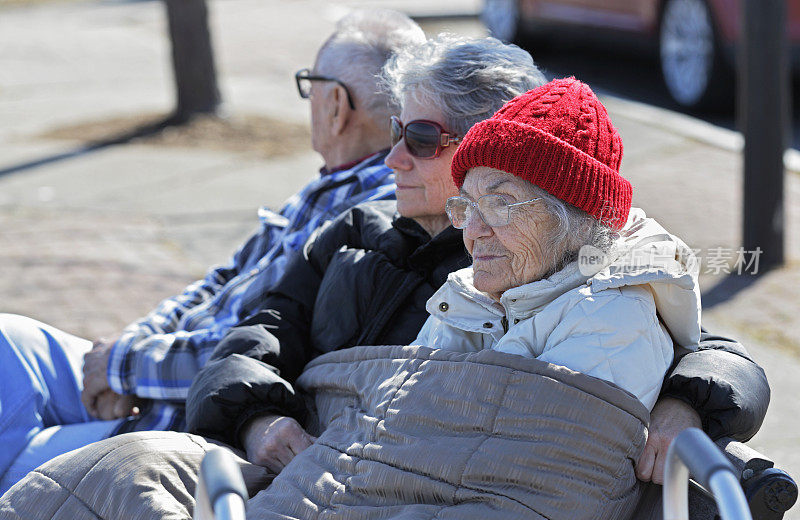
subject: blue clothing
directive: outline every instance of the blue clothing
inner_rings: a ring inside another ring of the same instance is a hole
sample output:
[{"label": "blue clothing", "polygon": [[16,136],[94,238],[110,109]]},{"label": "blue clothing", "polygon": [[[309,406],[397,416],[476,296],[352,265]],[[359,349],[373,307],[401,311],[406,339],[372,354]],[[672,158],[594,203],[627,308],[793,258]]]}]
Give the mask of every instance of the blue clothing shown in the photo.
[{"label": "blue clothing", "polygon": [[[102,431],[106,436],[123,421],[94,421],[81,402],[83,355],[92,348],[92,343],[26,317],[0,314],[0,366],[3,374],[0,383],[0,494],[41,463],[60,454],[104,437],[95,435],[87,439],[93,432]],[[45,449],[43,441],[56,435],[59,442],[48,442]],[[69,435],[66,430],[73,431],[79,435]],[[62,432],[60,425],[70,425]],[[83,429],[88,423],[93,426]],[[74,430],[71,426],[81,427]]]},{"label": "blue clothing", "polygon": [[351,168],[323,174],[289,199],[281,211],[277,214],[265,208],[259,210],[261,228],[234,255],[228,265],[210,271],[205,278],[189,286],[183,294],[164,301],[146,317],[127,327],[112,349],[108,370],[110,387],[119,394],[132,394],[152,400],[143,407],[141,415],[127,420],[116,433],[145,430],[182,430],[186,427],[183,404],[194,376],[206,363],[217,343],[231,327],[257,310],[264,296],[283,273],[288,253],[300,250],[312,232],[323,223],[356,204],[367,201],[393,199],[395,191],[393,172],[382,163],[387,153],[383,152],[368,157]]},{"label": "blue clothing", "polygon": [[121,421],[115,420],[105,421],[97,420],[91,422],[52,426],[39,431],[31,440],[0,479],[0,496],[31,471],[51,459],[68,452],[98,441],[108,438]]},{"label": "blue clothing", "polygon": [[[184,430],[185,424],[183,404],[193,377],[203,367],[217,343],[231,327],[257,310],[265,294],[282,275],[288,254],[300,250],[314,229],[360,202],[394,199],[394,174],[383,163],[386,151],[368,156],[350,168],[323,173],[286,202],[279,214],[264,208],[259,210],[260,228],[234,255],[228,264],[214,269],[179,295],[165,300],[150,314],[126,328],[112,349],[107,373],[111,388],[119,394],[132,394],[148,399],[138,416],[111,422],[109,428],[89,416],[81,402],[83,356],[91,347],[91,343],[30,319],[18,316],[0,315],[0,465],[1,484],[14,480],[14,474],[25,471],[24,465],[41,459],[42,454],[53,456],[76,447],[75,442],[84,432],[87,443],[109,435],[138,430]],[[47,429],[71,424],[75,427]]]}]

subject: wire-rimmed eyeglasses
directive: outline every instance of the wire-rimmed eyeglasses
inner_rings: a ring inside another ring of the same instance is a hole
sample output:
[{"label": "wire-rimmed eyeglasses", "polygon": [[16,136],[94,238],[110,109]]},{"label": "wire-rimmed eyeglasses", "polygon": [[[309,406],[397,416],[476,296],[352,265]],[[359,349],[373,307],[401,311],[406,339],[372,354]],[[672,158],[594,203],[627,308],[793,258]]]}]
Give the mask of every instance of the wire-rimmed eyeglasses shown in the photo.
[{"label": "wire-rimmed eyeglasses", "polygon": [[479,214],[484,222],[491,227],[500,227],[508,225],[510,221],[511,208],[534,202],[543,199],[540,197],[517,203],[507,203],[503,196],[496,194],[487,194],[474,201],[462,196],[450,197],[446,203],[446,212],[453,226],[458,229],[463,229],[468,226],[475,213]]}]

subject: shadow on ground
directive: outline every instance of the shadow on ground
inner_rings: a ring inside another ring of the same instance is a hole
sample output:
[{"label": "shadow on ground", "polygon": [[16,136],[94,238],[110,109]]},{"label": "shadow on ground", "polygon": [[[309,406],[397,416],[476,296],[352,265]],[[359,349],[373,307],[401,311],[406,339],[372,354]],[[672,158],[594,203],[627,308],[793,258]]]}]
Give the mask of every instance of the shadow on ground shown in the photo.
[{"label": "shadow on ground", "polygon": [[729,300],[739,293],[749,288],[759,280],[761,276],[755,276],[751,274],[741,274],[731,273],[724,278],[710,289],[702,293],[701,296],[704,311],[710,309]]},{"label": "shadow on ground", "polygon": [[72,150],[25,162],[0,169],[0,177],[39,167],[45,165],[52,164],[98,151],[110,146],[127,143],[135,139],[155,134],[170,126],[178,123],[171,117],[167,117],[160,120],[142,125],[129,130],[78,146]]}]

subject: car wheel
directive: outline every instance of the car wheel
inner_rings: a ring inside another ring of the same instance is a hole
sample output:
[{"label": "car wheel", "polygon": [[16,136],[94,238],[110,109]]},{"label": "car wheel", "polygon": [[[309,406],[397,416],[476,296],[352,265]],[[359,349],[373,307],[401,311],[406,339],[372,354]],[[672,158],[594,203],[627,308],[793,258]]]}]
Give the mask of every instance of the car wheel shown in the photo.
[{"label": "car wheel", "polygon": [[719,107],[733,99],[733,73],[724,61],[715,33],[714,24],[709,10],[704,0],[666,0],[660,20],[659,45],[661,68],[664,81],[671,96],[679,105],[691,109],[706,109]]},{"label": "car wheel", "polygon": [[516,43],[519,37],[520,15],[517,0],[485,0],[484,3],[481,18],[488,30],[490,35],[502,41],[512,43]]}]

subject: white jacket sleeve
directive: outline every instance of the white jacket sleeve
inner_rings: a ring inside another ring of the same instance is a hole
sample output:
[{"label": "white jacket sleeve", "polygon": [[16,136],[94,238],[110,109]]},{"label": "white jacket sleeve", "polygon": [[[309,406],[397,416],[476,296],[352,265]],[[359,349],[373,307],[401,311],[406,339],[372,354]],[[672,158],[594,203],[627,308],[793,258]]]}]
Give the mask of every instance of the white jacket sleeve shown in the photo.
[{"label": "white jacket sleeve", "polygon": [[664,376],[673,359],[673,346],[670,337],[658,320],[654,301],[650,292],[641,287],[624,287],[620,289],[606,290],[583,299],[566,311],[565,315],[549,336],[539,359],[611,382],[633,394],[649,409],[653,407],[657,399]]}]

